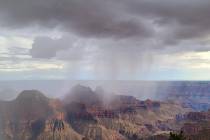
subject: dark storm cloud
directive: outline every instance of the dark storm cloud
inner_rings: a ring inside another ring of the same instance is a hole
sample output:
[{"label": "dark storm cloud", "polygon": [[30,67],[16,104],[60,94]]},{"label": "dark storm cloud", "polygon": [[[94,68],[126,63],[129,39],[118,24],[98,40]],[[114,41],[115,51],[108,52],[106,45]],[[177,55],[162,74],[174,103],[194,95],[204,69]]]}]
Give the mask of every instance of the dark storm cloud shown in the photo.
[{"label": "dark storm cloud", "polygon": [[[200,45],[199,41],[208,37],[210,33],[210,20],[209,16],[210,10],[210,0],[178,0],[174,1],[166,0],[14,0],[0,0],[0,26],[9,29],[35,28],[42,29],[57,29],[64,33],[75,35],[79,38],[87,39],[103,40],[97,42],[96,46],[100,47],[101,46],[108,47],[110,52],[115,52],[120,51],[120,47],[127,47],[129,53],[133,54],[136,49],[130,49],[132,47],[137,47],[142,49],[137,49],[139,51],[151,50],[158,51],[165,49],[168,54],[167,50],[184,51],[188,51],[210,50],[208,45]],[[37,58],[50,58],[54,57],[59,53],[66,50],[70,50],[74,53],[77,52],[79,57],[80,52],[86,48],[72,49],[72,40],[65,39],[53,40],[55,39],[41,37],[34,40],[34,43],[30,52],[31,56]],[[63,57],[66,58],[78,58],[71,55]],[[192,47],[183,47],[187,41],[188,46]],[[105,38],[106,43],[102,42]],[[103,45],[105,44],[111,45],[109,46]],[[116,41],[117,43],[112,43]]]},{"label": "dark storm cloud", "polygon": [[30,51],[31,56],[34,58],[50,58],[55,57],[57,52],[63,50],[67,49],[71,47],[71,43],[70,45],[65,38],[59,39],[52,39],[48,37],[39,37],[35,39],[33,44],[32,45],[32,49]]},{"label": "dark storm cloud", "polygon": [[120,38],[136,36],[141,37],[150,36],[152,33],[151,29],[146,26],[144,22],[142,22],[135,18],[127,15],[124,11],[120,10],[121,9],[118,5],[119,2],[101,0],[103,1],[93,0],[31,0],[0,0],[0,9],[1,25],[10,28],[21,28],[31,26],[38,26],[49,28],[58,28],[62,29],[67,32],[73,32],[80,35],[84,36],[97,37],[115,37]]},{"label": "dark storm cloud", "polygon": [[112,39],[88,39],[75,37],[67,35],[65,35],[62,37],[57,39],[53,39],[49,37],[39,37],[35,38],[33,45],[32,43],[32,47],[30,50],[30,55],[34,58],[42,58],[46,59],[55,58],[63,60],[72,60],[70,61],[80,60],[84,58],[90,57],[94,57],[95,59],[102,59],[113,58],[119,55],[122,57],[128,58],[127,55],[130,56],[134,57],[134,54],[138,55],[147,50],[149,50],[154,47],[152,46],[148,46],[145,41],[141,41],[141,42],[128,39],[110,40]]},{"label": "dark storm cloud", "polygon": [[208,0],[178,0],[174,1],[164,0],[143,0],[137,1],[139,0],[134,0],[130,1],[124,0],[127,4],[127,9],[138,15],[144,16],[154,19],[154,23],[160,26],[164,27],[168,27],[168,32],[173,32],[172,37],[175,39],[184,39],[199,38],[209,34],[210,32],[210,20],[209,16],[210,10],[210,1]]}]

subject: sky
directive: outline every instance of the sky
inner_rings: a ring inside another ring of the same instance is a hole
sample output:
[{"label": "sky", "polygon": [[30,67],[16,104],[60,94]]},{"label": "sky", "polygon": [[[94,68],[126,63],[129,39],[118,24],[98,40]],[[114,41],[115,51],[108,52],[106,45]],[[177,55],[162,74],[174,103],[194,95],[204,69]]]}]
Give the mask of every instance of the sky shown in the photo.
[{"label": "sky", "polygon": [[174,1],[166,0],[14,0],[0,0],[0,80],[57,80],[61,79],[76,80],[210,80],[210,20],[209,16],[210,10],[210,0],[178,0]]}]

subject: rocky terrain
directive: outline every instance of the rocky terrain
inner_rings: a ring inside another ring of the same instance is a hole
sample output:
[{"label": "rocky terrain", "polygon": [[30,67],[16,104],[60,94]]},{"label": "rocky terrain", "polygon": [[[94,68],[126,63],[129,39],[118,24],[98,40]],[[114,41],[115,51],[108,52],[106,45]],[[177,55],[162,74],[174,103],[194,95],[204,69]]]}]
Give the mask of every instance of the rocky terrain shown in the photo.
[{"label": "rocky terrain", "polygon": [[95,91],[88,87],[78,85],[73,87],[69,94],[67,94],[63,100],[49,98],[39,91],[33,90],[22,91],[14,101],[0,101],[0,133],[1,140],[78,140],[135,140],[150,137],[154,135],[165,134],[169,133],[171,131],[179,128],[175,125],[176,121],[177,114],[184,114],[190,111],[189,109],[183,107],[179,104],[172,102],[162,102],[149,100],[141,101],[132,96],[118,95],[112,95],[112,97],[106,97],[101,88],[97,88]]},{"label": "rocky terrain", "polygon": [[[210,138],[210,109],[209,111],[197,112],[189,112],[185,114],[180,114],[176,115],[176,126],[179,126],[179,128],[172,130],[176,133],[180,133],[178,132],[182,131],[187,140],[209,140]],[[159,139],[157,138],[161,138],[160,140],[167,140],[168,136],[169,135],[163,134],[159,134],[161,135],[153,136],[151,138],[159,140]]]},{"label": "rocky terrain", "polygon": [[177,123],[181,123],[183,124],[181,129],[190,140],[209,140],[210,136],[210,111],[205,111],[207,112],[190,112],[185,115],[184,119]]},{"label": "rocky terrain", "polygon": [[196,111],[208,111],[208,110],[210,107],[210,83],[208,82],[172,82],[168,88],[163,91],[164,90],[159,90],[160,93],[158,94],[164,94],[167,100],[171,100],[179,102],[184,106],[182,107],[190,108]]}]

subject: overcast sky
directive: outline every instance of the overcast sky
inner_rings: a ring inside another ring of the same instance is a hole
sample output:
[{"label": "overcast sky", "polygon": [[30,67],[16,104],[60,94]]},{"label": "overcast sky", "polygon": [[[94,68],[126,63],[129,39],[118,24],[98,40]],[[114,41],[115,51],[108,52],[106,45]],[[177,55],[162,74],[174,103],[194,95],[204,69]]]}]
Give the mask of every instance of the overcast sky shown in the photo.
[{"label": "overcast sky", "polygon": [[0,0],[0,80],[18,80],[27,79],[31,80],[40,79],[103,80],[210,80],[210,20],[209,16],[210,10],[210,0],[105,0]]}]

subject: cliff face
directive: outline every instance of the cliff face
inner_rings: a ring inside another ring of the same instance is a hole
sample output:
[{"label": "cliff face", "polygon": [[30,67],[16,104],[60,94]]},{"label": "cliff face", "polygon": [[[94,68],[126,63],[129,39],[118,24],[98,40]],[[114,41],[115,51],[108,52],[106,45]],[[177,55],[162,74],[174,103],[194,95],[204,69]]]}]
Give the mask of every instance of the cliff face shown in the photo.
[{"label": "cliff face", "polygon": [[167,124],[173,123],[176,114],[188,111],[180,107],[180,105],[172,103],[166,103],[148,100],[144,101],[141,101],[131,96],[126,96],[118,95],[114,96],[112,100],[109,100],[109,104],[105,103],[101,95],[87,87],[81,86],[77,86],[73,88],[72,93],[66,96],[65,101],[61,101],[57,99],[50,99],[46,97],[38,91],[33,90],[27,91],[23,91],[15,100],[8,102],[0,102],[0,125],[1,123],[0,132],[0,137],[4,140],[79,140],[118,140],[116,139],[125,140],[133,140],[139,138],[146,137],[162,131],[168,131],[172,129]]},{"label": "cliff face", "polygon": [[172,100],[180,102],[183,106],[183,107],[190,108],[196,111],[208,111],[208,110],[210,107],[210,97],[209,99],[210,86],[209,82],[180,82],[182,83],[173,84],[164,91],[160,91],[164,93],[169,100]]},{"label": "cliff face", "polygon": [[45,123],[45,127],[36,139],[39,140],[82,140],[82,136],[76,132],[70,127],[68,123],[62,120],[57,120],[51,121],[53,120],[47,120]]},{"label": "cliff face", "polygon": [[71,128],[68,123],[65,122],[65,117],[62,104],[59,100],[51,99],[48,98],[38,91],[34,90],[29,90],[27,91],[23,91],[15,100],[8,102],[3,102],[0,111],[1,117],[1,132],[3,139],[1,140],[33,140],[58,139],[59,135],[59,139],[63,140],[67,138],[70,139],[80,140],[82,136],[78,134],[73,130]]},{"label": "cliff face", "polygon": [[[141,101],[131,96],[115,95],[110,99],[106,102],[99,93],[103,90],[99,90],[95,93],[89,89],[84,90],[86,87],[79,86],[84,89],[80,89],[80,91],[88,91],[89,95],[92,99],[93,95],[98,98],[93,98],[94,100],[95,104],[91,104],[93,100],[86,100],[85,102],[81,102],[81,100],[74,100],[74,102],[64,104],[66,112],[67,120],[74,130],[83,135],[89,138],[87,134],[92,127],[97,128],[101,127],[104,128],[102,132],[110,131],[109,139],[113,139],[113,137],[118,137],[126,139],[132,139],[144,137],[158,133],[162,131],[169,131],[175,128],[170,124],[175,123],[175,118],[176,114],[188,112],[188,109],[184,109],[178,104],[170,102],[165,103],[151,100]],[[74,99],[81,99],[81,97],[75,97],[78,96],[86,97],[85,92],[78,94],[73,94]],[[98,100],[101,103],[97,103]]]},{"label": "cliff face", "polygon": [[[5,139],[12,139],[16,140],[27,139],[37,136],[44,126],[44,123],[45,119],[54,111],[48,105],[48,101],[49,99],[47,98],[41,93],[37,91],[32,90],[30,91],[23,91],[15,100],[7,102],[4,102],[2,106],[0,111],[2,115],[1,117],[2,121],[3,132]],[[39,130],[37,128],[37,132],[35,132],[36,128],[34,126],[37,124],[35,123],[39,123]]]},{"label": "cliff face", "polygon": [[183,119],[184,124],[182,128],[182,130],[190,139],[195,140],[206,140],[210,138],[209,131],[210,133],[210,111],[206,111],[208,112],[192,112],[188,113],[185,119],[184,121]]}]

